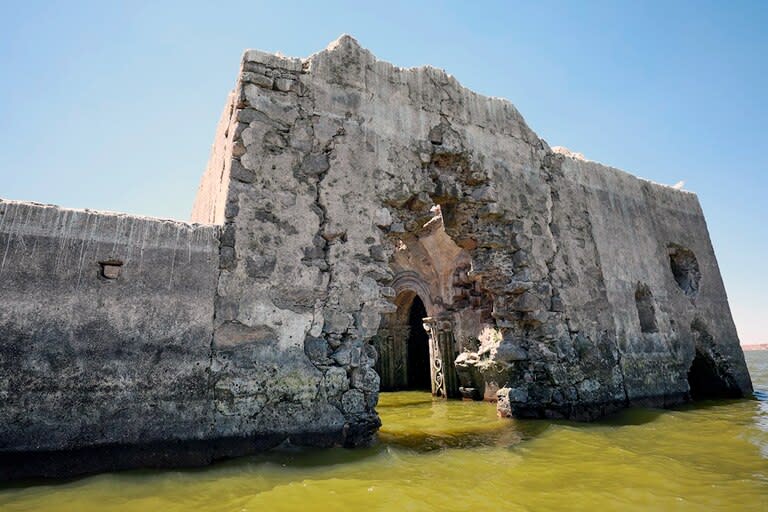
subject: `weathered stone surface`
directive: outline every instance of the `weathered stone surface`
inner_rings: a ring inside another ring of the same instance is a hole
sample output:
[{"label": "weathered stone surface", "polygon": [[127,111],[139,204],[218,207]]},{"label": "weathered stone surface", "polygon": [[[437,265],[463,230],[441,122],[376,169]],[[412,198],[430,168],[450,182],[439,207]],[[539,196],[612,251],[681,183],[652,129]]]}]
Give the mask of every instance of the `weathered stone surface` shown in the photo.
[{"label": "weathered stone surface", "polygon": [[360,390],[353,389],[344,393],[342,397],[342,405],[345,413],[349,415],[357,415],[365,412],[366,406],[364,394]]},{"label": "weathered stone surface", "polygon": [[[498,401],[501,416],[591,419],[632,404],[663,406],[700,396],[746,396],[752,389],[697,196],[642,180],[561,149],[552,149],[529,128],[512,103],[472,93],[444,72],[431,68],[402,69],[380,61],[345,35],[304,61],[247,50],[234,91],[228,98],[193,209],[192,220],[215,226],[201,226],[8,202],[0,202],[0,291],[5,308],[0,313],[0,433],[1,477],[68,473],[150,464],[195,464],[263,449],[288,441],[299,444],[358,446],[369,443],[380,423],[375,410],[379,388],[391,385],[391,374],[378,374],[409,331],[408,317],[417,296],[426,308],[432,358],[441,361],[440,394]],[[44,466],[16,464],[23,456],[50,461],[54,456],[79,463]],[[109,445],[115,463],[96,462],[99,446]]]},{"label": "weathered stone surface", "polygon": [[[329,119],[345,117],[336,133],[326,130],[333,147],[321,197],[325,198],[323,222],[346,226],[345,251],[330,250],[331,268],[351,268],[353,261],[374,265],[385,258],[395,278],[412,272],[421,285],[390,286],[387,280],[379,293],[394,300],[410,289],[424,299],[430,317],[448,313],[453,319],[457,353],[464,340],[481,339],[478,355],[460,357],[456,365],[465,375],[464,388],[493,400],[499,386],[519,390],[511,406],[517,415],[590,418],[630,403],[670,404],[684,399],[690,387],[686,376],[696,349],[689,329],[698,309],[709,310],[707,318],[722,318],[719,341],[700,342],[724,347],[711,357],[723,363],[733,394],[749,394],[750,385],[727,307],[713,253],[695,195],[644,181],[585,159],[550,150],[526,125],[512,105],[480,97],[458,86],[451,78],[432,70],[400,70],[378,61],[347,37],[310,60],[304,80],[315,111],[326,111]],[[657,332],[643,332],[635,296],[638,282],[649,283]],[[712,269],[709,302],[683,303],[676,298],[698,292],[699,268]],[[379,230],[358,226],[355,216],[366,210]],[[338,274],[346,292],[355,290],[354,279]],[[466,281],[456,282],[455,273],[467,265]],[[443,207],[439,218],[428,213],[436,204]],[[367,248],[354,245],[360,239],[369,243]],[[363,104],[356,99],[367,94],[371,98]],[[357,63],[353,73],[347,65]]]},{"label": "weathered stone surface", "polygon": [[[122,465],[117,459],[80,465],[73,454],[62,456],[70,462],[58,468],[54,454],[104,445],[134,463],[154,463],[151,455],[133,456],[130,447],[139,445],[159,447],[211,438],[213,415],[208,374],[213,328],[214,299],[218,266],[219,228],[117,214],[63,209],[57,207],[0,200],[0,298],[0,479],[27,474],[52,475],[67,473],[67,467],[82,471],[96,468],[111,469]],[[49,463],[33,467],[14,458],[16,454],[48,454]],[[196,447],[193,460],[211,461],[212,455]],[[169,458],[183,464],[186,457],[177,453]],[[107,272],[105,265],[120,268],[117,276]]]}]

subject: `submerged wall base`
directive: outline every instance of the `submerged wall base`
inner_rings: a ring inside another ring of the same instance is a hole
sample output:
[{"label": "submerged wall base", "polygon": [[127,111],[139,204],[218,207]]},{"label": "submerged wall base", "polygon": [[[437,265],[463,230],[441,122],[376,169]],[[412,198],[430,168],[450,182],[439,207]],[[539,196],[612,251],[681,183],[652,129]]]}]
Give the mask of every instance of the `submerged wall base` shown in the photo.
[{"label": "submerged wall base", "polygon": [[[47,478],[64,478],[81,475],[141,468],[155,469],[190,468],[205,466],[221,460],[256,454],[279,447],[287,448],[291,446],[328,448],[335,447],[354,448],[370,445],[372,440],[368,432],[351,432],[347,429],[339,432],[310,432],[289,436],[274,434],[250,437],[234,437],[200,440],[172,441],[160,441],[152,443],[120,445],[116,444],[84,447],[71,450],[0,452],[0,480],[13,480]],[[376,429],[380,425],[372,425],[369,429]]]}]

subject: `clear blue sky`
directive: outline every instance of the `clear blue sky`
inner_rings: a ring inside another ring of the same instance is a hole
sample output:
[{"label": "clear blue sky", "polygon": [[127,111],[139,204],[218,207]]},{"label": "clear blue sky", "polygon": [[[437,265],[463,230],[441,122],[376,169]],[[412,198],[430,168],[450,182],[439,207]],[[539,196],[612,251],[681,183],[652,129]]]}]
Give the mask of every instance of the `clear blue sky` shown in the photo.
[{"label": "clear blue sky", "polygon": [[588,157],[662,183],[686,182],[686,188],[700,194],[742,342],[768,342],[763,318],[768,315],[768,283],[765,258],[768,253],[768,180],[765,162],[768,113],[768,2],[628,2],[610,1],[538,2],[260,2],[209,2],[3,2],[0,6],[0,197],[187,219],[227,92],[232,88],[242,50],[250,47],[303,57],[323,48],[342,33],[350,33],[382,59],[404,66],[431,64],[445,69],[473,90],[512,100],[536,132],[552,145],[564,145]]}]

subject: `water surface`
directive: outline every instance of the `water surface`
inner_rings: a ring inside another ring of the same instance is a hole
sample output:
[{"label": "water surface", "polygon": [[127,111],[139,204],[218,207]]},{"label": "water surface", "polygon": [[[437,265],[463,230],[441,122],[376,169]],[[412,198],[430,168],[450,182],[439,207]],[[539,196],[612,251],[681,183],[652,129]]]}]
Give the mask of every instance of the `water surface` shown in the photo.
[{"label": "water surface", "polygon": [[94,476],[61,483],[28,484],[0,487],[0,511],[277,511],[287,510],[334,511],[349,510],[441,511],[526,510],[689,510],[768,511],[768,351],[746,353],[758,399],[704,402],[670,411],[642,409],[629,410],[602,422],[586,424],[568,422],[497,420],[494,407],[485,403],[433,401],[427,392],[383,393],[379,408],[383,423],[378,446],[362,450],[291,450],[226,462],[202,469],[171,471],[132,471]]}]

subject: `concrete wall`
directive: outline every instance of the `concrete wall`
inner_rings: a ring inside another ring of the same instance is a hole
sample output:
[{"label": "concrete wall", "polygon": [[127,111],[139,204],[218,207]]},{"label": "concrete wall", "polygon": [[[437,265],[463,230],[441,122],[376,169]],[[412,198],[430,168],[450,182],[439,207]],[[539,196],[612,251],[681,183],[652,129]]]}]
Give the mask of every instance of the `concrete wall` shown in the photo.
[{"label": "concrete wall", "polygon": [[[60,474],[69,472],[59,461],[43,464],[30,454],[69,450],[70,467],[79,467],[72,452],[85,447],[103,446],[112,449],[125,446],[201,439],[212,436],[212,393],[209,381],[214,296],[218,258],[218,228],[116,214],[77,210],[0,200],[0,440],[0,475],[25,474],[24,464],[38,465],[31,474]],[[122,263],[103,270],[99,262]],[[120,272],[115,280],[104,277],[114,272]],[[115,467],[108,460],[102,467]]]}]

